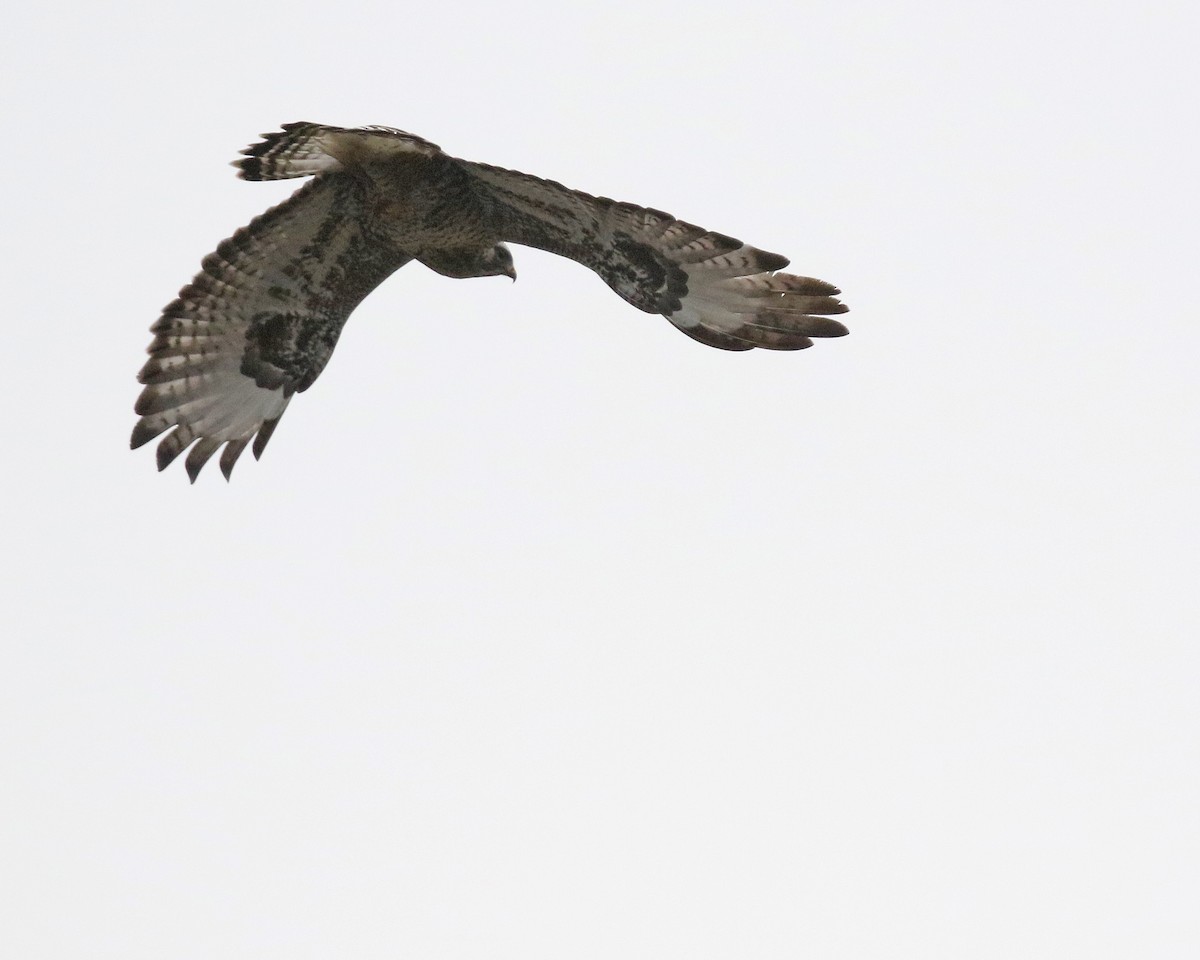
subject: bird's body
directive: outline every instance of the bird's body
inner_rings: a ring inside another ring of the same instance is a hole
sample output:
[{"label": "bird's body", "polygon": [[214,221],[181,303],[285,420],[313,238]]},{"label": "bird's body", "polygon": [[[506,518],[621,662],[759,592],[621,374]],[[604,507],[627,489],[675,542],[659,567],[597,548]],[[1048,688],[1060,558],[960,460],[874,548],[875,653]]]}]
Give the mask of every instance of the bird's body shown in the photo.
[{"label": "bird's body", "polygon": [[138,379],[146,385],[137,403],[134,448],[173,428],[157,447],[160,470],[191,445],[186,465],[192,479],[222,444],[221,468],[227,477],[250,440],[259,456],[293,394],[308,388],[326,365],[350,311],[374,288],[411,259],[451,278],[505,275],[516,278],[506,241],[532,246],[579,261],[599,274],[619,296],[645,312],[660,313],[695,340],[724,349],[799,349],[811,345],[810,337],[841,336],[847,329],[827,315],[845,312],[831,284],[779,272],[787,259],[678,220],[660,211],[595,197],[532,176],[450,157],[429,141],[388,127],[348,129],[298,122],[266,136],[235,163],[245,180],[315,177],[298,192],[222,242],[151,329],[155,336]]}]

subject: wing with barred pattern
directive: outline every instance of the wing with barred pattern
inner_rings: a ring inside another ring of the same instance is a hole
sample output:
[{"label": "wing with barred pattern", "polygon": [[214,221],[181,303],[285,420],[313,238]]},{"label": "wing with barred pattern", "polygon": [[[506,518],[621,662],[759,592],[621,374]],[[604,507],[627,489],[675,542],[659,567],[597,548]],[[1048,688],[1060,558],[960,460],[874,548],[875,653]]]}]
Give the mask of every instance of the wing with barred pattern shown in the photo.
[{"label": "wing with barred pattern", "polygon": [[364,297],[411,257],[368,232],[361,211],[361,187],[348,175],[327,174],[309,183],[290,198],[242,228],[204,259],[201,271],[150,329],[155,335],[138,378],[145,386],[134,409],[140,416],[130,443],[135,448],[171,429],[158,445],[157,460],[160,471],[190,446],[185,468],[192,480],[223,443],[220,466],[227,479],[240,455],[252,439],[255,457],[260,455],[294,393],[308,388],[326,365],[349,314]]},{"label": "wing with barred pattern", "polygon": [[622,298],[645,312],[662,314],[684,333],[705,344],[729,350],[766,349],[793,350],[812,346],[811,337],[838,337],[849,331],[829,316],[846,312],[835,287],[821,280],[777,272],[788,264],[787,258],[677,219],[667,213],[572,190],[559,183],[484,164],[461,162],[499,213],[501,239],[538,248],[574,259],[596,272]]}]

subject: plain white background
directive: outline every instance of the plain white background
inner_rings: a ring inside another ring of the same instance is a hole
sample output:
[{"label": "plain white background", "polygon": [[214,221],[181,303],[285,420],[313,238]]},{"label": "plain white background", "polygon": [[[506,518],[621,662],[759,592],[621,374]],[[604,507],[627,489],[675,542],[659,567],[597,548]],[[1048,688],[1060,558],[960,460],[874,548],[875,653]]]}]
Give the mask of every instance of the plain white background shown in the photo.
[{"label": "plain white background", "polygon": [[[24,11],[2,39],[3,81],[3,666],[0,678],[0,951],[36,958],[522,958],[1194,957],[1200,954],[1200,762],[1198,516],[1196,21],[1187,3],[510,3],[236,3],[41,7]],[[460,154],[658,208],[792,257],[794,269],[841,285],[853,335],[795,355],[710,351],[621,301],[581,266],[516,247],[519,280],[451,281],[411,265],[359,307],[321,381],[292,404],[261,463],[244,456],[228,485],[212,463],[193,488],[179,464],[156,474],[152,449],[127,450],[148,327],[218,241],[296,186],[239,182],[225,164],[260,133],[289,120],[398,125]]]}]

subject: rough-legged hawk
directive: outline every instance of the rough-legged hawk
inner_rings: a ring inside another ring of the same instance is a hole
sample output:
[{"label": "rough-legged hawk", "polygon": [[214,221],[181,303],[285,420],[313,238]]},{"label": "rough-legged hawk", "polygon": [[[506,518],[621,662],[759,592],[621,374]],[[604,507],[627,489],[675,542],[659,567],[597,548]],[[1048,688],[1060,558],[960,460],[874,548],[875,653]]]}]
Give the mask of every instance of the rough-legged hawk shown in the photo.
[{"label": "rough-legged hawk", "polygon": [[452,157],[420,137],[382,126],[352,129],[293,122],[248,148],[235,164],[247,181],[313,176],[302,189],[223,241],[151,329],[154,336],[138,380],[146,385],[134,408],[140,417],[130,441],[134,449],[171,429],[158,445],[157,462],[161,470],[191,445],[185,466],[193,482],[206,461],[224,444],[220,467],[227,478],[248,443],[259,456],[295,392],[307,389],[325,368],[349,314],[376,286],[411,259],[453,278],[516,274],[506,240],[569,257],[594,270],[619,296],[645,312],[661,314],[695,341],[728,350],[793,350],[811,346],[810,337],[837,337],[848,331],[829,315],[846,312],[835,287],[819,280],[779,272],[789,260],[654,210],[574,191],[552,181]]}]

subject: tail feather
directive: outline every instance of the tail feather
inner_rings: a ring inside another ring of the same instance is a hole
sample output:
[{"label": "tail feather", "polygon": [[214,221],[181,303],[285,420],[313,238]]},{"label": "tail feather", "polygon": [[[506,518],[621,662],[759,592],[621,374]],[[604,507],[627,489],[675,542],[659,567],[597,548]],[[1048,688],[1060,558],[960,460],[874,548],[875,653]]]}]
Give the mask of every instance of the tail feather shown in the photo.
[{"label": "tail feather", "polygon": [[392,158],[402,154],[432,156],[441,152],[436,144],[401,130],[379,126],[348,128],[304,122],[283,124],[280,131],[263,134],[262,140],[243,149],[245,156],[232,162],[242,178],[248,180],[270,180],[303,177],[338,171],[374,160]]},{"label": "tail feather", "polygon": [[262,140],[241,150],[246,156],[232,162],[243,179],[251,181],[285,179],[309,176],[342,169],[341,163],[324,150],[320,135],[325,128],[315,123],[298,122],[284,124],[282,130],[264,134]]}]

